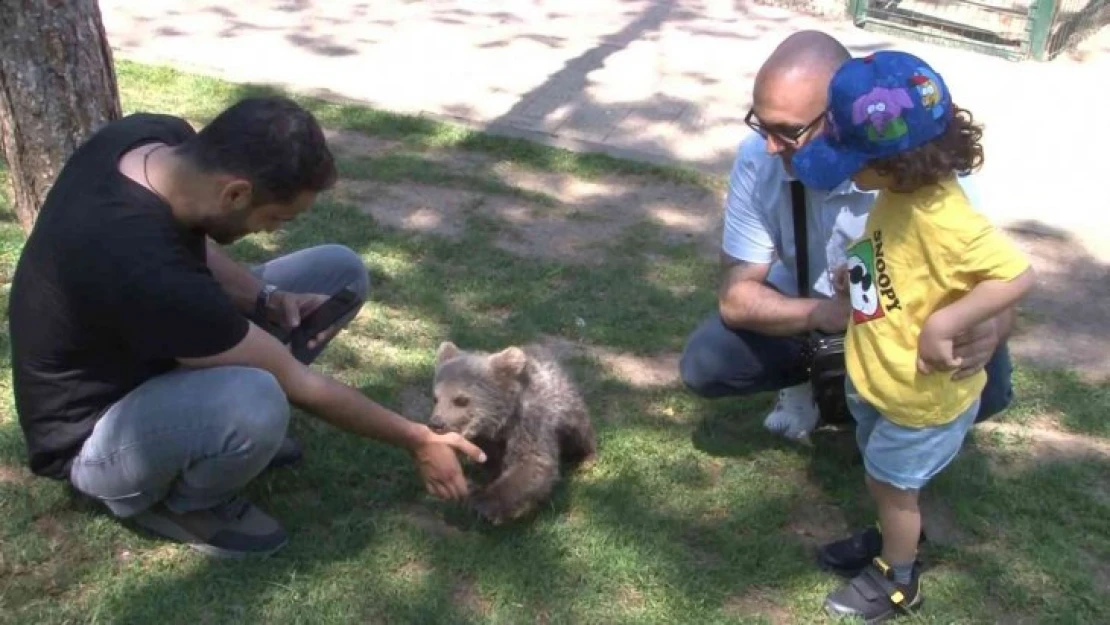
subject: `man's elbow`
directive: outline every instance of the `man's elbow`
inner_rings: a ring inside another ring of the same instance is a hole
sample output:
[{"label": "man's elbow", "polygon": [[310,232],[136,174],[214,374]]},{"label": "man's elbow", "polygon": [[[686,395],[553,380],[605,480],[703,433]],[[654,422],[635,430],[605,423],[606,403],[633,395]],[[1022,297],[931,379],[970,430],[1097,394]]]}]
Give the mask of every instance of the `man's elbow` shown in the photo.
[{"label": "man's elbow", "polygon": [[744,329],[750,321],[748,307],[742,303],[741,294],[736,292],[738,289],[730,289],[729,292],[723,293],[718,299],[718,311],[723,323],[728,327],[734,329]]},{"label": "man's elbow", "polygon": [[298,407],[311,410],[319,406],[321,399],[327,395],[327,378],[306,366],[294,366],[277,376],[290,402]]},{"label": "man's elbow", "polygon": [[718,288],[718,308],[719,314],[726,326],[735,329],[751,329],[754,300],[760,296],[760,287],[769,272],[769,265],[740,260],[722,252],[721,258],[722,270],[721,281]]}]

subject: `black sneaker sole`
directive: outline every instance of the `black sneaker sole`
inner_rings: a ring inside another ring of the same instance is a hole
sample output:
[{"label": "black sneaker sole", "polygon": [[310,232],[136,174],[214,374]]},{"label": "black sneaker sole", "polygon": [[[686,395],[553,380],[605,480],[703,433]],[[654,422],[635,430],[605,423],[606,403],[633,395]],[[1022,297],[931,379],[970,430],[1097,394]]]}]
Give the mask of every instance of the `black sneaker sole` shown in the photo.
[{"label": "black sneaker sole", "polygon": [[141,520],[137,518],[128,520],[135,526],[150,534],[180,542],[207,556],[228,559],[267,558],[288,544],[288,536],[283,536],[281,541],[267,550],[247,551],[227,549],[206,543],[177,524],[157,514],[145,515]]},{"label": "black sneaker sole", "polygon": [[[915,601],[904,609],[897,608],[881,615],[868,619],[863,619],[864,625],[874,625],[888,621],[899,617],[906,616],[917,611],[924,605],[924,597],[919,593]],[[824,607],[827,614],[834,619],[844,619],[847,615],[843,615],[832,609],[827,604]]]},{"label": "black sneaker sole", "polygon": [[265,470],[276,469],[295,465],[301,462],[303,458],[303,451],[300,445],[294,439],[287,437],[283,442],[278,451],[265,468]]}]

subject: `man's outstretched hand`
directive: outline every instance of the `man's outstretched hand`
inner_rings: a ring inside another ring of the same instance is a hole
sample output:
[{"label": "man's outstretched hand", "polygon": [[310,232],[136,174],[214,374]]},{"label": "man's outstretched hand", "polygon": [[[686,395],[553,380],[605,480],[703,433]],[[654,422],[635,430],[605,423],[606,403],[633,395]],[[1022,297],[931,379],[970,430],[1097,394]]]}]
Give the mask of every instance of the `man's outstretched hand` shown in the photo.
[{"label": "man's outstretched hand", "polygon": [[413,450],[414,459],[425,483],[426,490],[431,494],[442,499],[455,500],[463,500],[468,494],[468,486],[455,452],[462,452],[476,462],[486,462],[485,454],[476,446],[457,433],[436,434],[428,430],[427,439]]}]

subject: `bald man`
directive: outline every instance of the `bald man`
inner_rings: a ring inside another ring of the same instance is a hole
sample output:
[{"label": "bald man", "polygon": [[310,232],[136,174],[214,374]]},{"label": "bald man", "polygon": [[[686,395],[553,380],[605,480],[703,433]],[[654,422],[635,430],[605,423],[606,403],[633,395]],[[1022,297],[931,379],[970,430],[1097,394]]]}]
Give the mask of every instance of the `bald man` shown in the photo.
[{"label": "bald man", "polygon": [[[851,54],[835,39],[819,31],[801,31],[786,38],[766,60],[755,78],[752,107],[745,121],[755,131],[741,142],[731,174],[725,209],[718,308],[689,336],[680,364],[683,381],[692,392],[709,398],[779,391],[778,403],[764,421],[765,428],[793,440],[804,440],[820,420],[801,354],[804,336],[815,330],[827,333],[844,332],[850,313],[847,301],[829,297],[834,293],[828,269],[842,261],[845,244],[861,234],[875,194],[858,190],[850,181],[828,192],[806,189],[809,290],[815,297],[798,298],[790,185],[793,154],[822,131],[827,89],[835,71]],[[956,345],[956,354],[965,363],[954,375],[965,376],[985,367],[988,375],[978,421],[1002,411],[1011,401],[1011,366],[1005,342],[1013,319],[1011,311],[978,326]],[[974,201],[975,192],[968,179],[960,181]]]}]

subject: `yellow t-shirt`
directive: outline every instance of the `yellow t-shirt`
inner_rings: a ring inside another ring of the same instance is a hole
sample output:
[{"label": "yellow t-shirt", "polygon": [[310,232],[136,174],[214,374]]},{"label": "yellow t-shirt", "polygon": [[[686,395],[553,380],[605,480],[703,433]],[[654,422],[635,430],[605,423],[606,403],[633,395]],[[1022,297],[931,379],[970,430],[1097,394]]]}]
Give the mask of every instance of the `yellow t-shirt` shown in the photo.
[{"label": "yellow t-shirt", "polygon": [[951,381],[951,370],[922,375],[916,368],[918,336],[929,315],[969,292],[978,283],[985,280],[1012,280],[1030,265],[1011,240],[971,206],[955,178],[908,195],[881,191],[868,218],[863,236],[847,248],[852,315],[845,339],[846,369],[861,396],[891,421],[913,428],[950,422],[967,409],[981,393],[987,378],[983,371],[959,381]]}]

